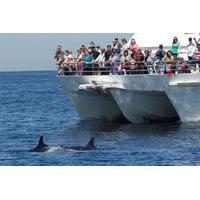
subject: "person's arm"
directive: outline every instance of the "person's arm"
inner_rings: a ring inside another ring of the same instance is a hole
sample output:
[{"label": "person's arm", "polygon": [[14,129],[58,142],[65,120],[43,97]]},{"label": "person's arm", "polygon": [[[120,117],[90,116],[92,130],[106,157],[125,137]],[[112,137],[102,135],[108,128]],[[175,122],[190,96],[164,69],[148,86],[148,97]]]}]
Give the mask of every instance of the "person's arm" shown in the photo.
[{"label": "person's arm", "polygon": [[197,42],[197,39],[195,37],[193,38],[197,46],[200,41],[200,37]]},{"label": "person's arm", "polygon": [[98,63],[101,57],[101,54],[99,54],[99,56],[93,61],[96,63]]},{"label": "person's arm", "polygon": [[166,59],[166,55],[165,55],[162,60],[162,62],[165,62]]}]

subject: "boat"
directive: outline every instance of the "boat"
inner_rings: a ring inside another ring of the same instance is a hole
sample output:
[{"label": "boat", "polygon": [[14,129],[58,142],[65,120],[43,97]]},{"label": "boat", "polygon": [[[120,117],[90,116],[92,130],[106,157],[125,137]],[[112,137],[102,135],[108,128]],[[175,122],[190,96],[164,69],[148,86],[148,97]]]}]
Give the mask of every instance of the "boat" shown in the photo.
[{"label": "boat", "polygon": [[[200,96],[200,76],[199,69],[196,67],[192,73],[175,73],[171,75],[165,74],[150,73],[146,74],[134,74],[114,75],[110,73],[106,75],[79,75],[75,74],[69,75],[57,75],[58,79],[82,119],[99,119],[109,121],[128,121],[135,124],[156,122],[169,121],[178,121],[185,122],[200,121],[200,108],[199,104]],[[158,46],[162,42],[155,41],[147,45],[152,49]],[[179,35],[182,41],[188,38],[190,34]],[[184,52],[186,48],[186,43],[181,48],[182,52]],[[147,48],[146,43],[144,43],[141,48]],[[140,42],[139,35],[138,37],[134,34],[133,38],[137,38]],[[165,46],[169,46],[171,45],[166,43]]]}]

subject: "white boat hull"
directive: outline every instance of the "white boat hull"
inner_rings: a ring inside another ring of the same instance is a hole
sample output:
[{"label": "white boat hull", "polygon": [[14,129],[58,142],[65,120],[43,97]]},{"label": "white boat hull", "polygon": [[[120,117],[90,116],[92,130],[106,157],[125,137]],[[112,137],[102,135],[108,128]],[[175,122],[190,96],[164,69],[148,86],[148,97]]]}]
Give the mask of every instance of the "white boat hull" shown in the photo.
[{"label": "white boat hull", "polygon": [[[76,108],[81,118],[86,119],[91,118],[108,120],[109,121],[113,121],[125,118],[132,123],[140,123],[170,119],[179,119],[184,122],[193,121],[200,121],[200,108],[199,104],[200,100],[200,73],[197,74],[180,74],[171,76],[163,75],[122,75],[118,76],[114,75],[96,76],[88,76],[76,77],[72,76],[58,77],[64,89],[69,95],[72,102]],[[96,90],[91,90],[79,91],[78,89],[81,84],[92,84],[93,82],[104,89],[106,93]]]},{"label": "white boat hull", "polygon": [[84,78],[84,79],[80,77],[59,77],[60,82],[62,86],[66,92],[68,94],[71,101],[74,106],[79,114],[80,117],[85,120],[90,119],[100,119],[108,121],[124,121],[125,119],[122,113],[117,104],[114,100],[111,94],[104,94],[98,91],[93,90],[89,90],[83,91],[78,89],[81,84],[87,84],[91,82],[91,81]]},{"label": "white boat hull", "polygon": [[196,74],[183,74],[171,77],[169,82],[169,86],[167,91],[167,95],[169,96],[171,102],[179,115],[181,121],[184,122],[191,122],[200,121],[200,73]]},{"label": "white boat hull", "polygon": [[124,115],[130,122],[135,123],[157,122],[175,119],[178,119],[178,116],[175,109],[174,109],[165,93],[161,92],[134,91],[120,90],[116,89],[118,90],[113,89],[111,93],[115,99],[122,111]]}]

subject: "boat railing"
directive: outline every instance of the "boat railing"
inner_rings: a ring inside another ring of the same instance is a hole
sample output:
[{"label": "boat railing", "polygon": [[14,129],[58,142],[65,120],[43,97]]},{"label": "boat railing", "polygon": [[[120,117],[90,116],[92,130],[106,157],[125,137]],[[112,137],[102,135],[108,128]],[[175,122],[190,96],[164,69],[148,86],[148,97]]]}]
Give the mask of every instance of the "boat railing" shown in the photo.
[{"label": "boat railing", "polygon": [[73,76],[96,75],[125,75],[148,74],[167,74],[190,73],[199,73],[200,69],[200,61],[198,60],[193,60],[187,61],[179,59],[175,61],[165,62],[161,61],[149,62],[148,61],[144,62],[133,62],[135,63],[127,62],[113,62],[115,63],[105,62],[96,63],[94,62],[75,62],[61,63],[57,63],[57,76]]}]

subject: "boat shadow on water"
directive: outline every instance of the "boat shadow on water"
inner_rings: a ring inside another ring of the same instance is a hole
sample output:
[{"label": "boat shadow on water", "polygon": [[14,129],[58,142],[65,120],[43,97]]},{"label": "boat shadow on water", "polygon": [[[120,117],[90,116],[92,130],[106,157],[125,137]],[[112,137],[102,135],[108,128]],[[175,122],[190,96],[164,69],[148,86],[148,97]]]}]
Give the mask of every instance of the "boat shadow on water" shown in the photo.
[{"label": "boat shadow on water", "polygon": [[127,123],[122,123],[108,122],[101,120],[80,120],[82,121],[78,122],[75,126],[65,129],[62,134],[64,138],[72,137],[74,138],[78,137],[83,138],[87,137],[88,139],[89,137],[102,138],[115,137],[117,141],[118,136],[120,137],[123,135],[129,135],[129,136],[137,134],[146,135],[150,135],[148,134],[155,135],[163,135],[171,133],[177,133],[179,129],[182,125],[179,121],[173,122],[164,122],[160,123],[160,122],[155,123],[133,124],[126,122]]}]

